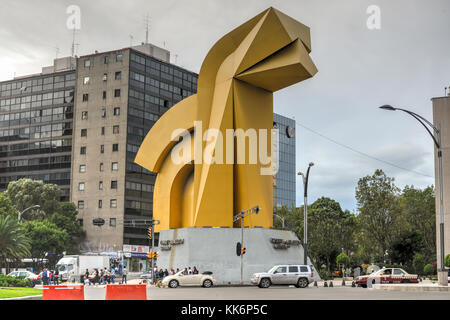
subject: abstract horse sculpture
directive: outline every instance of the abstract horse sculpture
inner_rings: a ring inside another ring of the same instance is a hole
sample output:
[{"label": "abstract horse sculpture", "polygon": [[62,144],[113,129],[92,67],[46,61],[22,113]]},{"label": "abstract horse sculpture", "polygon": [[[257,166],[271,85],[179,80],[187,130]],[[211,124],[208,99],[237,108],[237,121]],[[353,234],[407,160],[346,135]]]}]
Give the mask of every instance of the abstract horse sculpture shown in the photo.
[{"label": "abstract horse sculpture", "polygon": [[[269,8],[221,38],[211,49],[203,62],[199,75],[197,93],[177,103],[158,120],[146,136],[135,158],[136,163],[157,174],[154,191],[153,216],[162,222],[156,226],[156,231],[190,227],[233,227],[233,216],[242,210],[258,205],[261,209],[258,215],[252,215],[244,218],[244,226],[270,228],[273,222],[273,174],[261,175],[261,169],[268,166],[259,157],[255,163],[236,163],[236,154],[227,155],[227,161],[204,161],[202,151],[209,150],[213,156],[217,155],[217,148],[223,146],[217,135],[211,134],[210,129],[214,129],[225,137],[228,129],[247,131],[252,128],[259,132],[273,130],[273,92],[311,77],[318,71],[309,55],[311,49],[310,32],[308,27],[273,8]],[[180,129],[193,133],[193,139],[174,138],[173,133]],[[174,150],[183,150],[186,161],[174,162],[170,153]],[[271,152],[271,143],[260,138],[257,150]],[[203,135],[194,122],[209,130]],[[256,151],[250,145],[246,145],[244,140],[245,152]],[[236,150],[235,138],[226,147]],[[201,145],[200,151],[194,146]]]}]

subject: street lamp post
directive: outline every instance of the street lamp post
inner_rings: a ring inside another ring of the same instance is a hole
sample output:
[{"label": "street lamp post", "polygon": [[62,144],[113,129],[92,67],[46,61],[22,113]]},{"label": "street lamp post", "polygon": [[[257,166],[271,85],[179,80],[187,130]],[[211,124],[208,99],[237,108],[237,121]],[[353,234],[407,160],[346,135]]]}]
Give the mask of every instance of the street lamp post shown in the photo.
[{"label": "street lamp post", "polygon": [[20,212],[19,211],[18,218],[18,219],[19,224],[21,220],[24,213],[29,210],[37,208],[41,208],[40,207],[39,205],[33,205],[35,206],[31,206],[27,208]]},{"label": "street lamp post", "polygon": [[[440,203],[439,213],[440,211],[440,258],[440,272],[439,283],[442,285],[448,285],[447,275],[443,273],[445,273],[445,267],[444,258],[445,254],[444,249],[444,225],[443,202],[443,188],[442,165],[442,155],[441,132],[441,128],[439,123],[436,127],[429,121],[423,117],[411,111],[400,108],[395,108],[390,105],[384,105],[378,108],[385,110],[394,111],[399,110],[407,113],[413,117],[423,125],[432,138],[434,142],[437,149],[438,161],[438,178],[440,198],[439,205]],[[430,127],[437,136],[437,140],[434,134],[430,131]],[[445,275],[445,279],[443,278]]]},{"label": "street lamp post", "polygon": [[286,228],[285,227],[285,219],[281,216],[275,213],[273,215],[277,217],[281,220],[282,224],[282,229]]},{"label": "street lamp post", "polygon": [[307,192],[309,175],[310,169],[314,164],[313,162],[310,162],[307,169],[306,174],[302,173],[303,172],[298,172],[298,175],[301,175],[302,177],[304,188],[304,265],[307,265],[307,248],[308,244],[307,233]]}]

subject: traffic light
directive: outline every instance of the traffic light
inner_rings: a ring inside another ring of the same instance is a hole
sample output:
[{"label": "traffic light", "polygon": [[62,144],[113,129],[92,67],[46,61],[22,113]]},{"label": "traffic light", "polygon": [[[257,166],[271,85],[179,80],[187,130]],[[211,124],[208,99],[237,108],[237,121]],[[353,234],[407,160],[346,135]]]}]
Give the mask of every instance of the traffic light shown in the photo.
[{"label": "traffic light", "polygon": [[148,258],[150,259],[154,258],[158,258],[159,254],[156,252],[148,252]]},{"label": "traffic light", "polygon": [[241,249],[241,255],[244,255],[246,252],[246,248],[245,247]]},{"label": "traffic light", "polygon": [[237,242],[236,247],[236,252],[237,256],[240,256],[242,251],[241,247],[241,243],[239,242]]},{"label": "traffic light", "polygon": [[153,254],[153,252],[148,252],[148,258],[151,259]]},{"label": "traffic light", "polygon": [[148,228],[148,236],[150,240],[152,237],[152,228]]}]

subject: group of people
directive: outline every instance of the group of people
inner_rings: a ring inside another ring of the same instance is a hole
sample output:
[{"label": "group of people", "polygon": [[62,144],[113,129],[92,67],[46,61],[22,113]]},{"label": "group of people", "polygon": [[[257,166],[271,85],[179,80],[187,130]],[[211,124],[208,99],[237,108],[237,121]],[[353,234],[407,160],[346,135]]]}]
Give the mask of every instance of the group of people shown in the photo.
[{"label": "group of people", "polygon": [[[96,267],[91,275],[87,268],[83,278],[84,285],[99,284],[114,284],[116,280],[116,274],[118,274],[118,270],[117,267],[112,267],[110,270],[105,268],[106,269],[100,269],[100,272]],[[127,283],[127,276],[128,272],[125,266],[122,270],[122,279],[121,283]]]},{"label": "group of people", "polygon": [[[169,271],[166,269],[165,270],[161,269],[158,272],[158,269],[155,265],[154,272],[156,281],[157,280],[161,280],[165,277],[171,275],[177,274],[180,270],[178,267],[175,272],[174,268]],[[194,266],[192,270],[191,267],[185,268],[183,271],[183,275],[194,275],[199,273],[198,269]]]},{"label": "group of people", "polygon": [[48,270],[45,266],[44,268],[39,275],[42,280],[43,285],[59,285],[59,271],[58,269],[54,270]]}]

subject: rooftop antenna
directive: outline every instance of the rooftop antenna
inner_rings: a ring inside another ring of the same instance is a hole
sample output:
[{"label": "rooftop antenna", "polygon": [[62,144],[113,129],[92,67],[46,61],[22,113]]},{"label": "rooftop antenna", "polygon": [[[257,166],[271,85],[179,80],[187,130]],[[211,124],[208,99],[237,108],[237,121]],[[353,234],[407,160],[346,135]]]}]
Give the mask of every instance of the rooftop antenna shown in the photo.
[{"label": "rooftop antenna", "polygon": [[80,45],[77,43],[75,43],[76,32],[76,28],[75,27],[71,30],[73,30],[72,38],[71,55],[73,58],[75,55],[76,46]]},{"label": "rooftop antenna", "polygon": [[132,47],[133,39],[134,38],[133,35],[130,34],[129,36],[130,38],[130,47]]},{"label": "rooftop antenna", "polygon": [[150,18],[148,13],[147,13],[144,19],[146,30],[146,35],[145,44],[148,44],[149,30],[149,26]]}]

